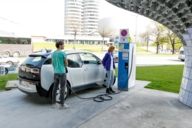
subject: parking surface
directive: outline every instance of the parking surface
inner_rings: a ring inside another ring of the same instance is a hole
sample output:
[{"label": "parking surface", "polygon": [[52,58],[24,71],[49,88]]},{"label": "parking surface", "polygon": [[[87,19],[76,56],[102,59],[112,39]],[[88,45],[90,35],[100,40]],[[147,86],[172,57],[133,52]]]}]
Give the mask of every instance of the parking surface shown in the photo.
[{"label": "parking surface", "polygon": [[[14,90],[5,92],[0,92],[0,127],[3,128],[46,128],[100,128],[192,128],[192,110],[178,101],[178,94],[171,93],[147,89],[143,88],[149,82],[140,81],[136,81],[136,86],[132,88],[127,92],[123,92],[117,95],[113,95],[113,100],[100,103],[93,102],[92,100],[81,100],[74,96],[70,96],[67,102],[71,107],[68,109],[60,110],[56,108],[52,108],[48,101],[44,98],[40,98],[36,96],[28,96],[18,90]],[[79,96],[87,97],[91,96],[105,92],[104,88],[94,88],[81,92]]]},{"label": "parking surface", "polygon": [[[45,128],[67,128],[78,127],[79,125],[105,110],[107,108],[115,104],[124,97],[127,93],[124,93],[114,96],[112,101],[106,101],[102,103],[98,103],[94,102],[91,100],[83,100],[76,98],[78,97],[70,96],[66,102],[69,104],[70,108],[61,110],[57,108],[52,108],[52,107],[46,98],[42,98],[35,96],[28,96],[25,94],[16,89],[16,90],[9,91],[5,92],[0,92],[0,127],[3,128]],[[82,92],[80,95],[84,97],[94,96],[95,95],[100,94],[105,92],[106,91],[102,88],[93,88],[95,89],[90,89]]]},{"label": "parking surface", "polygon": [[192,108],[190,108],[186,106],[179,102],[178,98],[178,94],[171,93],[154,90],[153,90],[142,88],[142,86],[138,85],[137,87],[133,88],[125,98],[116,104],[112,106],[107,110],[96,116],[90,120],[80,126],[80,128],[192,128]]}]

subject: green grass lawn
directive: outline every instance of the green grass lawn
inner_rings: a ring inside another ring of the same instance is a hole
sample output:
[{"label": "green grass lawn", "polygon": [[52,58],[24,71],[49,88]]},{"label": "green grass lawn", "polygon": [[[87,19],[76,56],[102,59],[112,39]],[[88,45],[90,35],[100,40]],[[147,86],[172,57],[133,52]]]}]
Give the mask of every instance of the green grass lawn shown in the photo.
[{"label": "green grass lawn", "polygon": [[0,90],[4,90],[6,85],[7,81],[12,80],[16,80],[17,78],[17,74],[7,74],[9,75],[0,76]]},{"label": "green grass lawn", "polygon": [[137,67],[136,75],[136,79],[138,80],[142,80],[151,81],[151,83],[145,87],[148,88],[153,89],[160,90],[177,93],[179,92],[181,82],[182,78],[183,70],[183,66],[181,65],[174,65],[169,66],[155,66],[141,67]]}]

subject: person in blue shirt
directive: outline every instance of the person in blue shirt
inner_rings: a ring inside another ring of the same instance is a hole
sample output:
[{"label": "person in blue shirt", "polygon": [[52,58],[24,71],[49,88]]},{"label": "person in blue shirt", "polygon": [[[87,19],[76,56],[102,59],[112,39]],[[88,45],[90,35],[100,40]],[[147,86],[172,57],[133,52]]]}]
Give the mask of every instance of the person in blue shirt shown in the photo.
[{"label": "person in blue shirt", "polygon": [[60,83],[60,107],[63,108],[67,108],[68,106],[68,105],[64,103],[64,95],[66,83],[66,67],[68,64],[66,57],[66,56],[65,52],[61,51],[64,49],[64,42],[60,40],[61,41],[57,41],[55,45],[57,49],[57,50],[53,52],[52,57],[52,64],[54,71],[54,84],[52,94],[52,103],[55,107],[56,105],[56,93],[59,85]]},{"label": "person in blue shirt", "polygon": [[113,56],[113,52],[115,49],[115,47],[114,46],[110,46],[107,53],[105,55],[102,61],[102,63],[105,69],[106,69],[107,77],[106,83],[107,85],[106,93],[111,94],[111,93],[115,93],[115,92],[112,88],[113,83],[114,79],[114,75],[113,71],[115,68],[115,64]]}]

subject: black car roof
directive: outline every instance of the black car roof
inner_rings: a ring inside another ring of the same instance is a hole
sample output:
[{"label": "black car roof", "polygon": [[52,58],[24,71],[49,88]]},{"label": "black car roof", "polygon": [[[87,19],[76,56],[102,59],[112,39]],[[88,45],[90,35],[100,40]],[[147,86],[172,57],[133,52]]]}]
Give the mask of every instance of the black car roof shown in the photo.
[{"label": "black car roof", "polygon": [[51,53],[52,52],[47,53],[39,52],[35,53],[33,53],[29,55],[30,57],[41,56],[45,58],[47,58]]},{"label": "black car roof", "polygon": [[[53,51],[42,51],[38,52],[35,52],[29,55],[30,56],[41,56],[45,58],[47,58],[51,53],[52,55]],[[86,51],[80,50],[65,50],[64,52],[67,54],[80,53],[91,53]]]}]

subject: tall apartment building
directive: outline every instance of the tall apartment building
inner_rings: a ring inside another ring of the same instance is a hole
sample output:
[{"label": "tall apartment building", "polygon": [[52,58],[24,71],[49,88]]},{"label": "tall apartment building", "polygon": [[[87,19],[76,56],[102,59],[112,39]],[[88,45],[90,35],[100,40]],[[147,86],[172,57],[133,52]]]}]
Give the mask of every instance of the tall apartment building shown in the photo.
[{"label": "tall apartment building", "polygon": [[98,0],[65,0],[65,25],[64,32],[65,30],[65,35],[74,35],[75,33],[78,35],[98,35],[98,27],[99,13],[98,4]]},{"label": "tall apartment building", "polygon": [[65,18],[64,16],[65,20],[64,29],[65,35],[74,35],[74,31],[75,32],[79,35],[80,34],[81,36],[82,31],[82,27],[83,27],[82,23],[83,23],[82,19],[83,11],[83,0],[65,0]]}]

